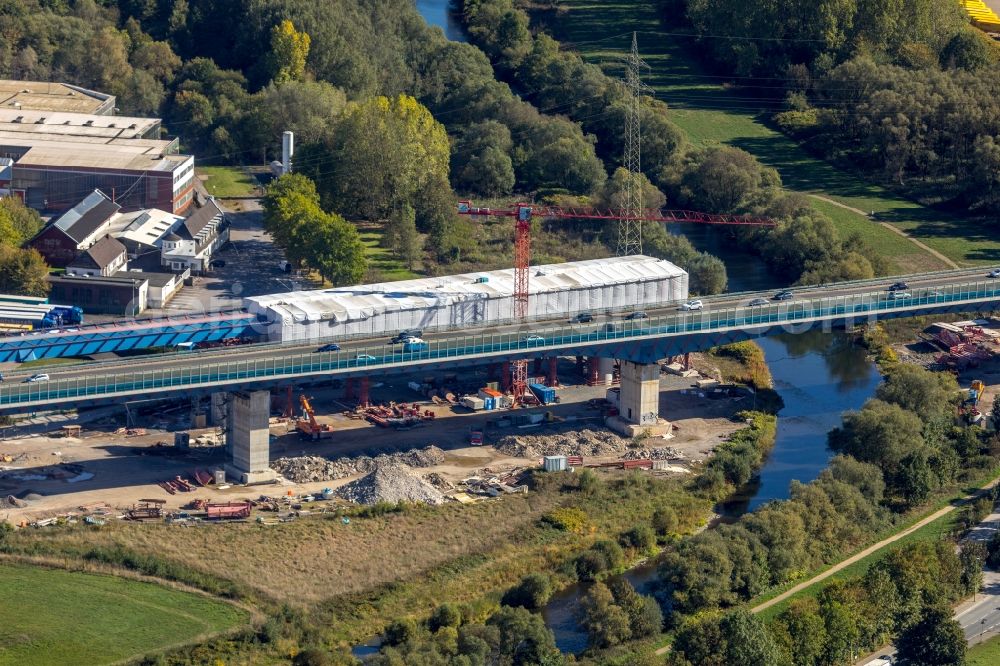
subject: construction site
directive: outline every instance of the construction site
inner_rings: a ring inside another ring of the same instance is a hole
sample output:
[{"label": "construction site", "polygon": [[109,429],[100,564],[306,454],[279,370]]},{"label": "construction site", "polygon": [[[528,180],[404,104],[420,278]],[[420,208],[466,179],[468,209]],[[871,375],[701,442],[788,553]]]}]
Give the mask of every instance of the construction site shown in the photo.
[{"label": "construction site", "polygon": [[271,479],[260,485],[241,485],[226,474],[225,417],[212,424],[212,413],[192,412],[188,403],[129,409],[126,413],[82,412],[74,425],[21,425],[8,429],[0,448],[0,517],[19,526],[46,525],[65,520],[164,519],[178,521],[247,519],[259,510],[266,519],[285,518],[343,502],[366,504],[403,501],[471,503],[525,490],[520,480],[525,470],[594,467],[640,468],[655,474],[687,474],[743,423],[733,420],[736,413],[751,406],[749,393],[721,383],[698,354],[661,367],[661,410],[671,415],[669,434],[628,440],[607,429],[605,420],[615,415],[619,379],[615,365],[560,358],[562,385],[546,386],[546,376],[531,377],[530,398],[517,410],[499,381],[489,381],[492,368],[482,367],[468,373],[396,378],[391,382],[371,382],[361,395],[359,382],[272,394],[268,421]]}]

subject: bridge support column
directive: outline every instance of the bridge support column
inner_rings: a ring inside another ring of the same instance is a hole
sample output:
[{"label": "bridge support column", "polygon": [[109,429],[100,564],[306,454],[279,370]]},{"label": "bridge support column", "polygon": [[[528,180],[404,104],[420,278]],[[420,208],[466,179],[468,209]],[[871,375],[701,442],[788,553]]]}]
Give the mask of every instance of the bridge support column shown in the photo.
[{"label": "bridge support column", "polygon": [[355,378],[346,378],[344,386],[344,393],[343,395],[344,399],[349,400],[354,398],[356,394],[355,391]]},{"label": "bridge support column", "polygon": [[599,376],[598,357],[588,357],[585,362],[586,370],[586,383],[590,386],[595,386],[600,383]]},{"label": "bridge support column", "polygon": [[670,433],[670,424],[659,419],[660,364],[643,364],[622,360],[620,364],[621,383],[620,388],[619,416],[607,419],[609,427],[624,434],[635,436],[647,430],[654,435]]},{"label": "bridge support column", "polygon": [[614,383],[615,367],[615,359],[600,357],[595,360],[597,360],[597,383],[609,386]]},{"label": "bridge support column", "polygon": [[546,377],[546,386],[551,387],[558,387],[558,356],[552,356],[548,358],[548,371]]},{"label": "bridge support column", "polygon": [[358,385],[358,403],[360,407],[367,407],[369,404],[369,388],[370,384],[368,376],[363,376],[359,378]]},{"label": "bridge support column", "polygon": [[533,375],[537,377],[541,374],[542,370],[543,358],[541,357],[537,357],[533,359]]},{"label": "bridge support column", "polygon": [[224,425],[226,420],[226,405],[228,394],[224,392],[211,393],[210,404],[210,410],[209,414],[211,424],[217,426]]},{"label": "bridge support column", "polygon": [[500,380],[501,391],[506,394],[511,391],[512,382],[511,365],[509,361],[502,362]]},{"label": "bridge support column", "polygon": [[272,481],[276,476],[269,466],[269,433],[270,391],[252,391],[245,393],[232,393],[229,398],[228,405],[226,441],[232,456],[231,464],[226,465],[227,474],[241,483],[252,484]]}]

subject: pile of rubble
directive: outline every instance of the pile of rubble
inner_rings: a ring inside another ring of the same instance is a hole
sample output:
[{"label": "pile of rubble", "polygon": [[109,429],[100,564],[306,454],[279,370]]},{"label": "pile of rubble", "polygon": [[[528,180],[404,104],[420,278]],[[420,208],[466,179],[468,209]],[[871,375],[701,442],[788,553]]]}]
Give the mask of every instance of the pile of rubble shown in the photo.
[{"label": "pile of rubble", "polygon": [[9,495],[5,497],[0,497],[0,509],[4,509],[23,508],[28,506],[28,502],[20,499],[13,495]]},{"label": "pile of rubble", "polygon": [[344,457],[333,460],[318,456],[286,457],[273,460],[270,467],[285,478],[296,483],[319,481],[331,481],[362,473],[370,473],[379,465],[391,463],[413,467],[429,467],[444,462],[445,454],[439,447],[429,446],[425,448],[390,454],[383,454],[373,457],[368,456]]},{"label": "pile of rubble", "polygon": [[433,472],[423,476],[423,480],[443,492],[447,492],[455,489],[455,486],[443,476]]},{"label": "pile of rubble", "polygon": [[600,457],[622,456],[627,450],[629,441],[609,432],[584,429],[579,431],[552,435],[512,435],[503,437],[494,444],[494,448],[501,454],[513,457],[534,458],[549,455]]},{"label": "pile of rubble", "polygon": [[677,460],[684,459],[685,455],[681,452],[671,447],[663,447],[659,448],[639,448],[629,449],[622,457],[623,460]]},{"label": "pile of rubble", "polygon": [[432,485],[414,475],[406,465],[393,461],[379,461],[372,472],[363,477],[345,485],[335,491],[336,495],[344,499],[362,504],[375,504],[381,502],[397,502],[401,501],[422,502],[432,504],[442,504],[445,496]]}]

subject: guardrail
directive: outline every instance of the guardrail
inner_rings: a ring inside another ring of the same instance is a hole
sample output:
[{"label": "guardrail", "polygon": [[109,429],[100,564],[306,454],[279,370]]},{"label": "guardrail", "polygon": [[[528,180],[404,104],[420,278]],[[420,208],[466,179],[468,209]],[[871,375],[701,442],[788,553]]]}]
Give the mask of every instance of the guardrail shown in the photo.
[{"label": "guardrail", "polygon": [[206,363],[196,355],[186,354],[171,357],[176,367],[130,372],[100,373],[98,365],[88,376],[60,378],[56,369],[50,381],[0,386],[0,406],[41,405],[133,394],[239,384],[323,374],[355,373],[359,370],[375,371],[413,364],[495,356],[507,356],[677,336],[851,319],[883,316],[904,316],[908,311],[962,305],[1000,305],[1000,281],[980,281],[919,289],[899,295],[878,291],[797,301],[771,302],[765,305],[733,307],[710,311],[661,315],[644,320],[620,321],[613,324],[563,326],[535,329],[528,335],[519,332],[491,333],[486,331],[429,341],[426,349],[417,352],[387,351],[384,343],[335,352],[304,352],[281,355],[278,347],[272,357]]}]

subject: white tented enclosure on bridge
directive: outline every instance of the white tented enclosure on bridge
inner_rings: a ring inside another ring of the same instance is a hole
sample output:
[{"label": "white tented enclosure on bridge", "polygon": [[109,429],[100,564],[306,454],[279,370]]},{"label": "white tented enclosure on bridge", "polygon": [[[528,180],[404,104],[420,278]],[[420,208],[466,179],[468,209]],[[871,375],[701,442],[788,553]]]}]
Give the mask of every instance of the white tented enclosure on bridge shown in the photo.
[{"label": "white tented enclosure on bridge", "polygon": [[[290,341],[351,336],[374,337],[407,329],[431,330],[505,323],[513,319],[514,270],[507,269],[385,283],[257,296],[243,299],[248,311],[262,316],[272,323],[268,330],[268,339],[275,341]],[[554,319],[585,311],[627,310],[649,308],[657,304],[686,299],[688,295],[688,274],[668,261],[637,255],[530,267],[528,319]]]}]

